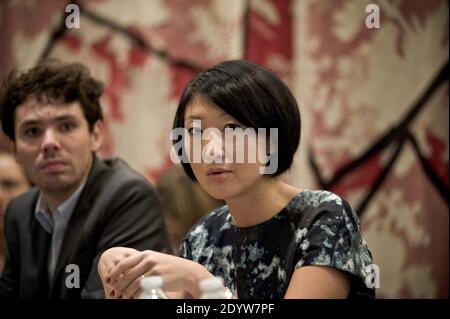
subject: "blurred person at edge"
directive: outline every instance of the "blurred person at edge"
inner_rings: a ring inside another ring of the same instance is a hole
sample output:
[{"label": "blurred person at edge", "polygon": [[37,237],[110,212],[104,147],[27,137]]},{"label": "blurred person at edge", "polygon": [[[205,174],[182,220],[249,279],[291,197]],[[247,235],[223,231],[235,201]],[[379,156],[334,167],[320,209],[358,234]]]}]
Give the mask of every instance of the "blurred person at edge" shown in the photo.
[{"label": "blurred person at edge", "polygon": [[224,201],[215,199],[203,190],[198,183],[189,178],[185,173],[181,165],[177,165],[172,167],[161,176],[156,184],[156,189],[160,195],[167,228],[171,239],[173,250],[177,251],[187,233],[195,223],[208,213],[214,209],[225,204]]},{"label": "blurred person at edge", "polygon": [[25,192],[30,188],[30,184],[24,173],[23,169],[15,160],[12,154],[5,151],[0,151],[0,275],[2,272],[6,255],[6,243],[4,235],[4,214],[9,203],[12,199]]},{"label": "blurred person at edge", "polygon": [[13,152],[16,159],[22,166],[29,180],[36,186],[10,202],[5,215],[5,232],[7,248],[5,267],[0,278],[0,297],[17,298],[104,298],[104,291],[97,270],[98,261],[102,253],[109,248],[119,245],[137,249],[149,249],[164,252],[172,252],[158,195],[155,189],[144,177],[133,170],[121,158],[102,160],[95,154],[102,147],[103,135],[103,117],[100,99],[103,92],[103,84],[91,77],[88,69],[83,64],[65,63],[50,59],[23,73],[13,71],[0,88],[0,117],[3,130],[13,143]]}]

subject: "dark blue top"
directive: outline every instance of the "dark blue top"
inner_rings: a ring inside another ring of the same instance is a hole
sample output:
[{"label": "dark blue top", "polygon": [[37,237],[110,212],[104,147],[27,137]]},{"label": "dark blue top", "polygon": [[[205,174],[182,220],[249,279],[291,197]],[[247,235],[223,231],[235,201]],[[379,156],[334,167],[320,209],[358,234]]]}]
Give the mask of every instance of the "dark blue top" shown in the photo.
[{"label": "dark blue top", "polygon": [[239,298],[283,298],[293,273],[297,268],[308,265],[327,266],[341,270],[348,274],[351,279],[351,289],[348,297],[374,297],[374,290],[366,287],[366,281],[370,282],[373,261],[367,246],[361,235],[358,218],[348,203],[338,196],[330,192],[305,190],[296,195],[282,210],[271,219],[252,227],[242,228],[235,226],[232,220],[228,206],[220,207],[201,220],[193,227],[184,240],[178,252],[179,256],[198,262],[215,275],[223,277],[225,285]]}]

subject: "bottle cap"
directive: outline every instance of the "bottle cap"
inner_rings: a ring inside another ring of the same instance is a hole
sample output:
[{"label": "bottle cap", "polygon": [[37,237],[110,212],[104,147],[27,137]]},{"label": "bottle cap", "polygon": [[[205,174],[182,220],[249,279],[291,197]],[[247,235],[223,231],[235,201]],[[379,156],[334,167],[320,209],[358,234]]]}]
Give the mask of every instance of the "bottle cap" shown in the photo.
[{"label": "bottle cap", "polygon": [[199,287],[201,291],[208,291],[215,290],[221,288],[223,288],[224,283],[223,278],[219,277],[212,277],[214,278],[209,278],[201,280],[199,284]]},{"label": "bottle cap", "polygon": [[163,284],[163,278],[160,276],[149,276],[147,277],[143,277],[140,282],[141,288],[147,291],[151,289],[157,288],[161,288]]}]

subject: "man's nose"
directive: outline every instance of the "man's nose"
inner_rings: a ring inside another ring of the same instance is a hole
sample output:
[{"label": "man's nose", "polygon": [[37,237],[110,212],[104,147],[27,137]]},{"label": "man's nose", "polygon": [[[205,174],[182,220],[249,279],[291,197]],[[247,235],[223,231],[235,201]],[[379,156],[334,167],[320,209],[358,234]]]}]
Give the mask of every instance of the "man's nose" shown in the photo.
[{"label": "man's nose", "polygon": [[54,131],[54,130],[50,128],[45,131],[44,136],[42,142],[42,146],[41,146],[44,153],[49,154],[53,153],[59,149],[60,145],[57,136]]}]

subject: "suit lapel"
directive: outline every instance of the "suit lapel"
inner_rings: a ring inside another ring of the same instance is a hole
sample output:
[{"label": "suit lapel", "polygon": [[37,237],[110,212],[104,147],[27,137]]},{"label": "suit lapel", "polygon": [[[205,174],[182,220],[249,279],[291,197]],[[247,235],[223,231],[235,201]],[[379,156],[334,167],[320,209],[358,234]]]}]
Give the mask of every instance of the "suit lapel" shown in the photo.
[{"label": "suit lapel", "polygon": [[48,274],[48,254],[51,241],[51,234],[47,233],[42,227],[39,223],[34,216],[34,210],[36,206],[38,195],[39,197],[39,192],[37,191],[31,207],[32,214],[30,222],[31,234],[31,242],[33,258],[35,262],[36,271],[38,280],[41,283],[38,288],[41,292],[47,292],[49,283]]},{"label": "suit lapel", "polygon": [[74,249],[80,242],[84,233],[83,229],[84,223],[90,211],[95,199],[98,187],[98,178],[107,171],[107,166],[94,155],[93,163],[89,177],[72,214],[67,226],[53,277],[51,288],[53,289],[56,280],[61,277],[61,272],[64,272],[66,267],[69,263],[69,258],[74,254]]}]

